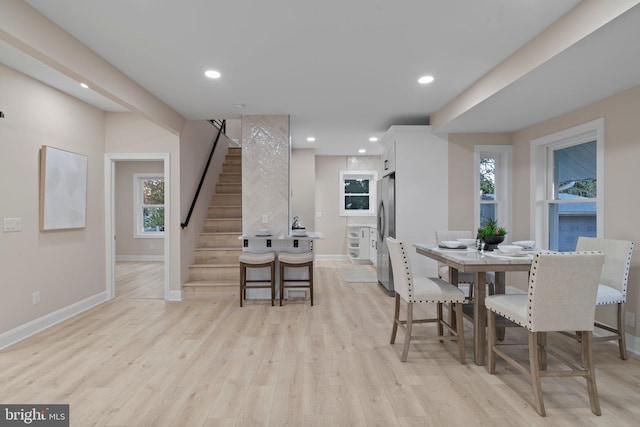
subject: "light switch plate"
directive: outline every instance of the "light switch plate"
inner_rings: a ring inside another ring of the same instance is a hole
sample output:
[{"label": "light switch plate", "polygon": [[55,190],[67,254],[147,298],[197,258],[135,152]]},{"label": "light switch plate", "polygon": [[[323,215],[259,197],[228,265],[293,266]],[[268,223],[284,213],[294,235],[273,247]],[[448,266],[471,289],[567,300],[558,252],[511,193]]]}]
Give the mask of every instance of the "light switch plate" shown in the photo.
[{"label": "light switch plate", "polygon": [[4,218],[4,231],[7,232],[17,232],[22,230],[21,222],[21,218]]}]

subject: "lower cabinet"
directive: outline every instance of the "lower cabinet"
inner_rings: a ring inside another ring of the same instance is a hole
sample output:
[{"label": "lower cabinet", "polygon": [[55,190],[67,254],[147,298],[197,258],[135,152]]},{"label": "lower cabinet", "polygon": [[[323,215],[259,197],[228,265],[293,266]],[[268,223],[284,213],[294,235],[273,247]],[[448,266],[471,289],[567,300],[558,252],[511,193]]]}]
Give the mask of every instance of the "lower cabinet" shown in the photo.
[{"label": "lower cabinet", "polygon": [[347,225],[347,235],[348,255],[351,261],[354,263],[366,264],[374,262],[377,253],[374,247],[372,251],[372,239],[375,246],[376,235],[375,237],[375,229],[365,225]]},{"label": "lower cabinet", "polygon": [[374,266],[377,266],[377,229],[375,228],[370,228],[370,237],[369,254],[369,258],[371,262]]}]

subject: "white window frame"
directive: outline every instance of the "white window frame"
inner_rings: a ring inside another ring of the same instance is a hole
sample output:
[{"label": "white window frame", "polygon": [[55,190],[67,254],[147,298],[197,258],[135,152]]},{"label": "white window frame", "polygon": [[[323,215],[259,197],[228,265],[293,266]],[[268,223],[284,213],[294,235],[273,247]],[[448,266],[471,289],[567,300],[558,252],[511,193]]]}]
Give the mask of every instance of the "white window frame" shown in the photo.
[{"label": "white window frame", "polygon": [[[375,208],[377,201],[376,195],[377,175],[377,171],[340,171],[340,179],[339,183],[340,187],[339,191],[340,195],[340,216],[375,216]],[[345,180],[350,180],[353,179],[369,179],[369,210],[347,210],[345,206]]]},{"label": "white window frame", "polygon": [[[596,140],[596,176],[597,182],[596,186],[597,196],[595,200],[596,204],[596,234],[598,238],[604,238],[604,123],[605,119],[601,118],[532,140],[530,147],[530,164],[531,224],[530,235],[536,240],[536,246],[545,249],[549,249],[549,206],[551,202],[555,203],[553,191],[553,164],[550,164],[550,152],[555,149],[564,148]],[[591,199],[581,201],[581,202],[594,201]]]},{"label": "white window frame", "polygon": [[476,230],[481,226],[480,221],[480,207],[482,203],[480,191],[480,159],[483,157],[494,157],[498,159],[496,166],[496,183],[495,188],[496,192],[494,202],[497,206],[497,219],[500,226],[511,232],[511,223],[512,179],[512,155],[513,147],[510,145],[475,145],[474,150],[474,230]]},{"label": "white window frame", "polygon": [[133,176],[133,198],[133,216],[134,220],[133,223],[134,227],[133,234],[133,238],[163,238],[165,234],[165,231],[144,231],[143,224],[144,224],[142,211],[143,212],[143,207],[150,206],[156,207],[161,206],[165,209],[165,222],[166,220],[166,203],[162,205],[145,205],[143,197],[143,186],[145,180],[154,179],[160,179],[164,180],[164,173],[135,173]]}]

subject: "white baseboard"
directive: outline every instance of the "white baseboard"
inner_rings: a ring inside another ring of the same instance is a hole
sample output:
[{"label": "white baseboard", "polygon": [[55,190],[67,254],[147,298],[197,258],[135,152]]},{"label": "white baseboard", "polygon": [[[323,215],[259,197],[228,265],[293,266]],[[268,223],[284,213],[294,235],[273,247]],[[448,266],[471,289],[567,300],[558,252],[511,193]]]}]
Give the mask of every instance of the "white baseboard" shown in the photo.
[{"label": "white baseboard", "polygon": [[75,303],[44,316],[27,323],[7,332],[0,334],[0,350],[1,350],[42,331],[54,325],[79,314],[85,311],[109,300],[106,291],[105,291],[86,299]]},{"label": "white baseboard", "polygon": [[627,333],[626,335],[625,333],[626,338],[626,342],[627,350],[637,355],[640,355],[640,338],[634,336]]},{"label": "white baseboard", "polygon": [[184,294],[182,290],[178,291],[172,290],[169,293],[168,298],[165,300],[170,301],[183,301],[184,299]]},{"label": "white baseboard", "polygon": [[116,261],[145,261],[164,262],[164,255],[116,255]]}]

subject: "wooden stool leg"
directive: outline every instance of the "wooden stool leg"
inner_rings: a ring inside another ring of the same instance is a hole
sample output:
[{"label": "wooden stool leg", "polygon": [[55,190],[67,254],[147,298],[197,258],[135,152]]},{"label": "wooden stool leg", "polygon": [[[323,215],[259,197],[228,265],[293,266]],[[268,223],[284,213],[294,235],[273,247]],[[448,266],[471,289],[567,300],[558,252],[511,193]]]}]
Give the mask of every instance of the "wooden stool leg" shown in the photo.
[{"label": "wooden stool leg", "polygon": [[245,280],[246,276],[246,267],[245,265],[241,263],[240,266],[240,307],[243,307],[244,291],[246,284]]},{"label": "wooden stool leg", "polygon": [[276,261],[274,258],[274,262],[273,260],[270,265],[271,283],[270,282],[271,288],[271,305],[273,306],[275,305],[276,289]]},{"label": "wooden stool leg", "polygon": [[310,292],[310,296],[311,306],[313,306],[313,264],[312,262],[309,266],[309,280]]},{"label": "wooden stool leg", "polygon": [[282,306],[283,297],[284,289],[284,272],[285,268],[284,267],[284,263],[281,262],[280,265],[279,289],[280,293],[279,298],[279,305]]}]

